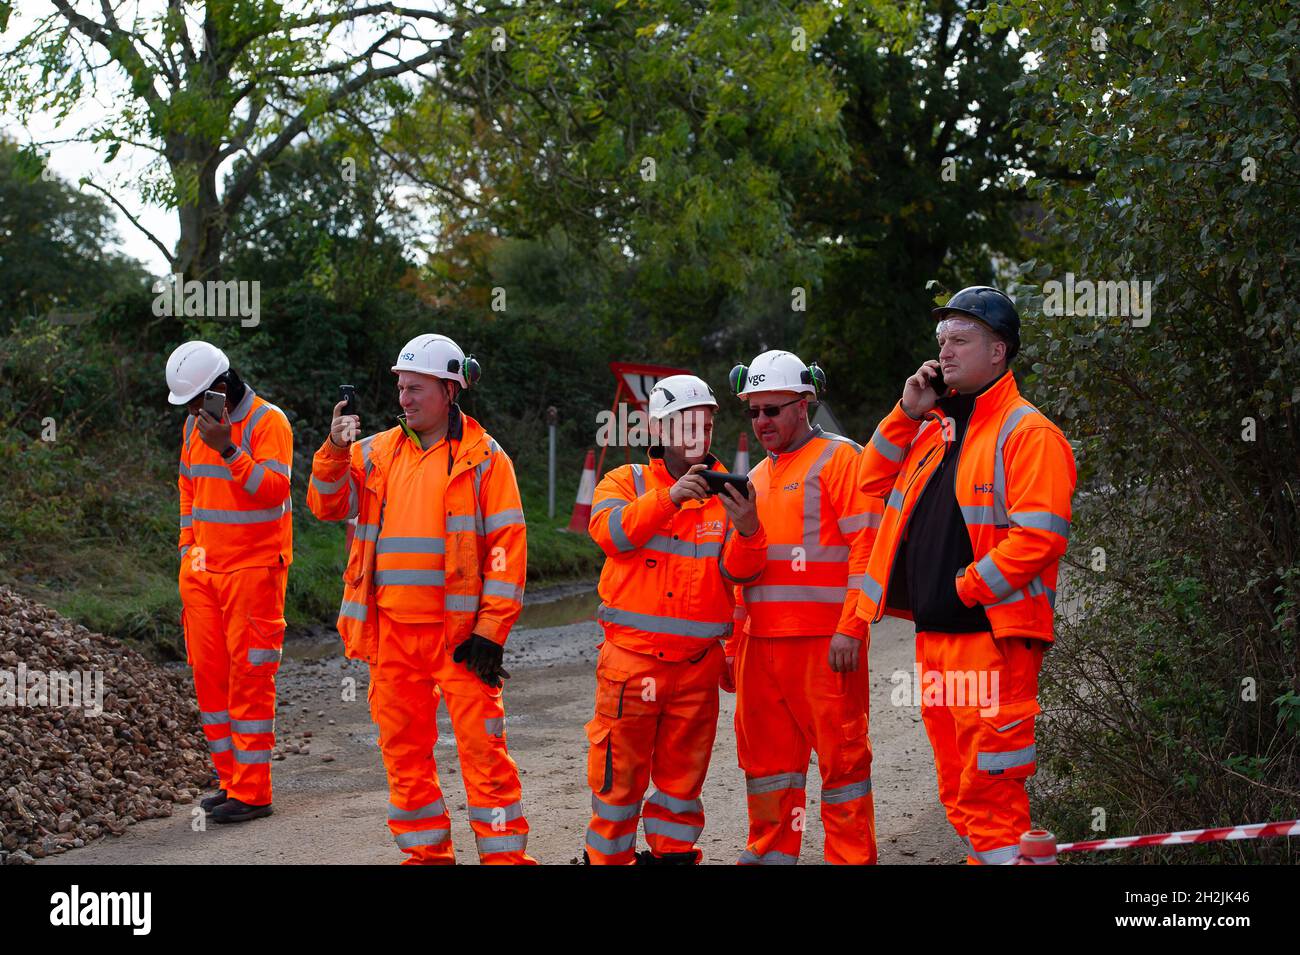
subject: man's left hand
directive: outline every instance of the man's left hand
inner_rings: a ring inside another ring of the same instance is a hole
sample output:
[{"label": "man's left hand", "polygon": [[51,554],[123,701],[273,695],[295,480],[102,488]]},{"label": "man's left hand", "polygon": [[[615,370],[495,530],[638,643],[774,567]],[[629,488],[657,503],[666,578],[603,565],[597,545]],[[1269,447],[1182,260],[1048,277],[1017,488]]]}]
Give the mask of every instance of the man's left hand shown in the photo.
[{"label": "man's left hand", "polygon": [[859,655],[862,641],[837,632],[831,639],[828,655],[829,664],[833,672],[839,673],[856,672],[859,665]]},{"label": "man's left hand", "polygon": [[219,422],[205,409],[200,409],[197,424],[201,440],[219,454],[232,444],[230,438],[232,429],[227,410],[223,410],[222,418]]},{"label": "man's left hand", "polygon": [[726,485],[718,496],[733,525],[742,536],[749,537],[759,530],[759,521],[756,508],[756,492],[753,485],[750,481],[747,485],[747,495],[741,495],[733,485]]}]

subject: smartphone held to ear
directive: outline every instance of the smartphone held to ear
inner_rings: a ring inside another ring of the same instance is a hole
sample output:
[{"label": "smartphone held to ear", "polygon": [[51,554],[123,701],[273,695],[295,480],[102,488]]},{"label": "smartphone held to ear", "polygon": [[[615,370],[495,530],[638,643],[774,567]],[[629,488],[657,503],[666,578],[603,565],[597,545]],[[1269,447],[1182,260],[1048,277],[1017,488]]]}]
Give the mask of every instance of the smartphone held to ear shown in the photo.
[{"label": "smartphone held to ear", "polygon": [[938,396],[942,397],[946,395],[948,388],[944,380],[941,369],[936,371],[935,375],[930,380],[930,384]]},{"label": "smartphone held to ear", "polygon": [[226,395],[221,392],[207,390],[204,395],[202,408],[209,414],[218,421],[223,421],[226,405]]}]

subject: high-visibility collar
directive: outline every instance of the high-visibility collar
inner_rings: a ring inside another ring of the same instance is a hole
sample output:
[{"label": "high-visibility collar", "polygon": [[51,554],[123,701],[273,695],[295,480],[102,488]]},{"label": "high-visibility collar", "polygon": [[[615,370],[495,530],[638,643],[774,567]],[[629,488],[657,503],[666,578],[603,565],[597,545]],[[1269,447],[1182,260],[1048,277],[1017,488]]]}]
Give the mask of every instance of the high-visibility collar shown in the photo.
[{"label": "high-visibility collar", "polygon": [[256,395],[252,387],[245,383],[245,391],[244,395],[237,406],[230,413],[229,418],[232,423],[236,423],[241,421],[247,416],[251,409]]},{"label": "high-visibility collar", "polygon": [[[982,414],[987,414],[1002,407],[1020,395],[1013,373],[1008,367],[1001,376],[988,384],[975,395],[974,407],[969,418],[973,421]],[[937,404],[935,410],[941,410]]]},{"label": "high-visibility collar", "polygon": [[772,463],[776,463],[778,459],[779,455],[789,455],[793,454],[802,448],[815,437],[819,437],[824,435],[824,431],[820,425],[812,425],[808,433],[796,443],[790,447],[778,453],[769,450],[767,454]]},{"label": "high-visibility collar", "polygon": [[[445,438],[449,442],[448,471],[449,475],[458,450],[453,446],[453,441],[458,443],[463,439],[464,429],[464,419],[457,404],[453,403],[449,408],[448,423]],[[411,428],[407,422],[405,414],[397,416],[396,420],[405,436],[413,443],[417,450],[423,452],[425,449],[417,433]]]}]

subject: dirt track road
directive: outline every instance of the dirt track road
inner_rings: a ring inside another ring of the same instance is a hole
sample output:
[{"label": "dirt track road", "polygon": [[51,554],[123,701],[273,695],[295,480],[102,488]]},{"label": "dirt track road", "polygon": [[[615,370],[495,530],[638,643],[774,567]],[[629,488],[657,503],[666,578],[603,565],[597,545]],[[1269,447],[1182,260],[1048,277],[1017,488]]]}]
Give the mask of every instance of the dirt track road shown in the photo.
[{"label": "dirt track road", "polygon": [[[281,863],[392,864],[402,859],[386,828],[386,781],[366,703],[367,667],[342,658],[337,636],[290,640],[280,672],[277,729],[282,742],[300,743],[310,731],[310,754],[291,754],[273,764],[276,815],[241,826],[212,826],[196,831],[191,807],[178,805],[170,818],[144,821],[115,836],[42,862],[54,865],[119,864],[276,864]],[[508,645],[506,662],[513,675],[506,688],[508,742],[523,773],[524,805],[531,824],[529,852],[545,864],[567,864],[579,856],[590,809],[590,793],[585,784],[585,739],[582,728],[591,715],[598,627],[590,618],[598,599],[589,590],[546,603],[530,604]],[[912,671],[914,633],[909,623],[890,619],[875,628],[870,651],[872,696],[870,729],[875,757],[873,772],[881,863],[956,863],[965,850],[948,825],[937,800],[932,758],[917,708],[890,705],[891,673]],[[734,696],[723,693],[723,714],[708,781],[703,792],[707,823],[700,845],[709,864],[733,864],[742,850],[747,828],[743,775],[737,766],[733,726]],[[439,712],[438,763],[459,863],[477,863],[446,707]],[[817,811],[820,782],[813,767],[808,780],[808,822],[800,862],[822,863],[822,828]],[[340,700],[346,678],[356,679],[355,703]]]}]

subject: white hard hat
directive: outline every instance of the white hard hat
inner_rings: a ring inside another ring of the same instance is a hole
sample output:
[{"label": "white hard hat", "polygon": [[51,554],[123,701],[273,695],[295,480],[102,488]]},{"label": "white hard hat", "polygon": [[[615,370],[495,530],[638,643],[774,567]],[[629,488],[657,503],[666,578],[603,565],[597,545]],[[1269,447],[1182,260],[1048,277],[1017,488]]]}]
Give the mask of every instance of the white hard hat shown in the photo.
[{"label": "white hard hat", "polygon": [[450,338],[436,334],[424,334],[410,340],[402,349],[396,364],[391,368],[393,372],[407,371],[439,377],[457,382],[464,389],[473,385],[481,375],[479,365],[472,355],[467,358],[461,348]]},{"label": "white hard hat", "polygon": [[692,407],[709,406],[716,410],[719,406],[709,387],[701,378],[688,374],[670,376],[659,381],[651,390],[648,400],[649,415],[651,419],[659,420],[669,414],[681,411]]},{"label": "white hard hat", "polygon": [[825,387],[825,375],[815,364],[808,366],[790,351],[770,350],[756,356],[750,365],[738,365],[733,368],[730,377],[733,390],[738,396],[743,397],[750,393],[773,391],[786,391],[816,396],[818,386]]},{"label": "white hard hat", "polygon": [[192,341],[181,345],[172,352],[167,361],[166,370],[166,381],[170,391],[168,399],[171,404],[184,405],[209,388],[219,376],[225,373],[230,367],[229,359],[220,349],[204,341]]}]

